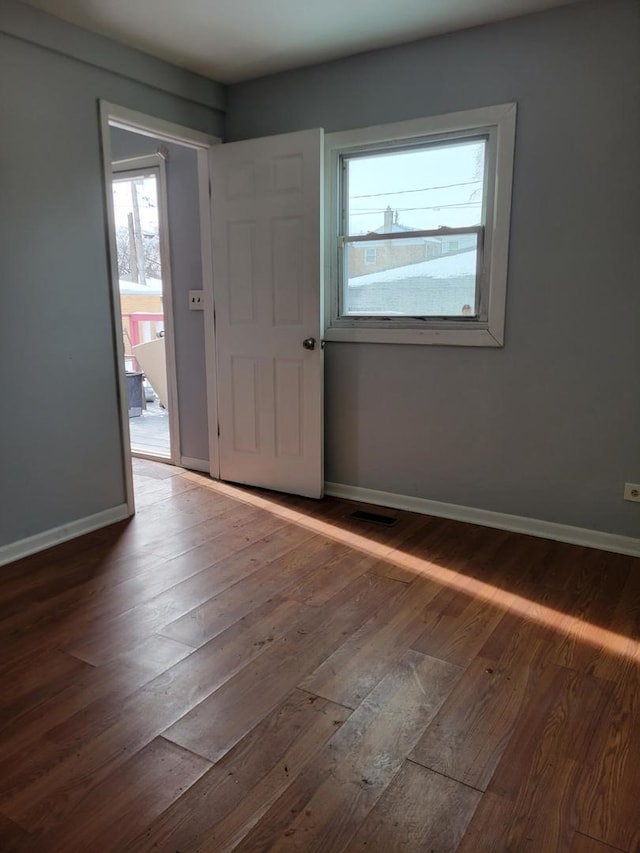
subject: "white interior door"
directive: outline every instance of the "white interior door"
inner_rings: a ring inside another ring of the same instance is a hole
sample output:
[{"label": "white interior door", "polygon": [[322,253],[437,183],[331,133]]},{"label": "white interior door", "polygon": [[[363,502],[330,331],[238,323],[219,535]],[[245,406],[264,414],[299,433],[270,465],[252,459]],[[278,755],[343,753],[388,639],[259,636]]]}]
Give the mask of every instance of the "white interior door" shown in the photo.
[{"label": "white interior door", "polygon": [[313,130],[216,146],[213,150],[212,190],[215,327],[218,390],[219,456],[221,479],[319,498],[323,491],[323,355],[321,345],[321,196],[322,130]]}]

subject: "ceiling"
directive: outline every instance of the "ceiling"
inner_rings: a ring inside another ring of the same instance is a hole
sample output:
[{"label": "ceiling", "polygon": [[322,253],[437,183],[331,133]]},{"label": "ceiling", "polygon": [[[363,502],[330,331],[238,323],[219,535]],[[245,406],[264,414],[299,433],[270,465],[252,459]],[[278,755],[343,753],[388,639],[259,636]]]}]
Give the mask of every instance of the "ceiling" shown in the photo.
[{"label": "ceiling", "polygon": [[90,30],[223,83],[232,83],[376,48],[388,46],[568,4],[580,0],[23,0],[30,5]]}]

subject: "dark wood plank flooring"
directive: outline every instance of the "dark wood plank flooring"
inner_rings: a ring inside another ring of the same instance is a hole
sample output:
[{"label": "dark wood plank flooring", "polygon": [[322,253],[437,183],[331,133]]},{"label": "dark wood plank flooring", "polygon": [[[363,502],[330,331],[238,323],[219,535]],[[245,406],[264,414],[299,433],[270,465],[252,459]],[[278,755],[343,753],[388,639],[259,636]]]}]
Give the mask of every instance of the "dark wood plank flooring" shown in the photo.
[{"label": "dark wood plank flooring", "polygon": [[393,510],[398,523],[387,528],[351,518],[355,504],[330,498],[319,502],[227,485],[159,463],[135,459],[137,517],[0,569],[0,851],[172,851],[375,851],[512,851],[516,853],[637,853],[640,849],[640,559]]}]

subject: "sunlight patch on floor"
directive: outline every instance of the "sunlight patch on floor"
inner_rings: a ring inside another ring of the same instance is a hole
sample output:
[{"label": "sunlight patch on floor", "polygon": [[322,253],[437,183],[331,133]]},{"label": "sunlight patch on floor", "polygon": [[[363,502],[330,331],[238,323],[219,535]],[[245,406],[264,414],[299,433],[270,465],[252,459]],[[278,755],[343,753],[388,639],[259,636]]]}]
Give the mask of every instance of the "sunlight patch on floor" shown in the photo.
[{"label": "sunlight patch on floor", "polygon": [[561,634],[640,664],[640,643],[629,638],[537,602],[488,584],[475,578],[471,578],[420,557],[406,554],[394,547],[378,543],[361,534],[342,529],[333,523],[281,505],[275,501],[223,482],[212,480],[191,472],[187,472],[182,476],[218,493],[264,510],[276,516],[371,556],[384,560],[398,567],[491,604],[507,612],[515,614]]}]

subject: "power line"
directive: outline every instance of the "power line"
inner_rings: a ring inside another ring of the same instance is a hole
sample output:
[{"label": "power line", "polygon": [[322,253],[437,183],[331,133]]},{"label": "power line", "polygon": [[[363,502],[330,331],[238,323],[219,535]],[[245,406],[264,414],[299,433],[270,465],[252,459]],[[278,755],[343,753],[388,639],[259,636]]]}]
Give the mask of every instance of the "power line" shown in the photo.
[{"label": "power line", "polygon": [[359,195],[350,196],[350,199],[366,198],[397,195],[420,192],[435,190],[445,189],[482,183],[482,179],[478,179],[472,181],[456,183],[444,185],[406,190],[385,192]]},{"label": "power line", "polygon": [[[482,202],[471,202],[466,203],[443,205],[436,205],[424,207],[401,208],[397,208],[397,213],[404,212],[450,209],[464,209],[473,206],[481,206]],[[384,214],[384,208],[377,208],[358,212],[349,211],[349,217],[367,215]]]}]

